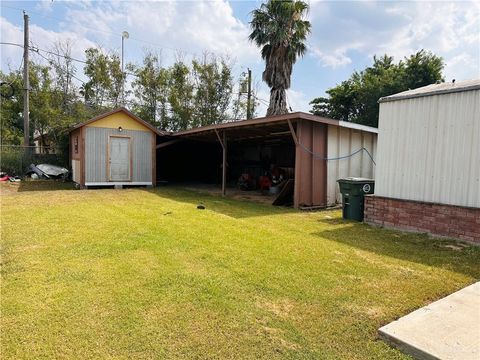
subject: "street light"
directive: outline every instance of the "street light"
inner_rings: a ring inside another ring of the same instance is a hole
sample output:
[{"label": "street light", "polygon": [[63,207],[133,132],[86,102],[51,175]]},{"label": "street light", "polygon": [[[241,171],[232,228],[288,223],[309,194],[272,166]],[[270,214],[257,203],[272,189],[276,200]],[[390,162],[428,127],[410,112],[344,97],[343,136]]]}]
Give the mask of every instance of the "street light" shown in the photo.
[{"label": "street light", "polygon": [[[121,66],[122,76],[124,76],[124,39],[128,39],[129,38],[129,34],[127,31],[123,31],[122,34],[122,46],[121,53],[122,51],[121,58],[122,56]],[[122,81],[122,105],[125,105],[125,96],[124,92],[125,78],[123,78]]]}]

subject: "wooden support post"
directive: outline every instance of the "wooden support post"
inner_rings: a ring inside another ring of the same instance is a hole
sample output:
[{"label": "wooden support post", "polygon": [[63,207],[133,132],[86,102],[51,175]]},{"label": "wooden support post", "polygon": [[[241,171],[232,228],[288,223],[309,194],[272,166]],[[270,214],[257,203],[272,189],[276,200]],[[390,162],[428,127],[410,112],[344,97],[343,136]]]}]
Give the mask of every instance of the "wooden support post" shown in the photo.
[{"label": "wooden support post", "polygon": [[219,134],[218,130],[214,130],[220,143],[222,147],[222,195],[224,196],[226,195],[226,191],[227,161],[227,143],[226,132],[224,131],[222,132],[223,138]]},{"label": "wooden support post", "polygon": [[287,120],[288,125],[293,139],[296,146],[298,146],[298,141],[297,136],[294,129],[292,124],[291,121],[292,120]]}]

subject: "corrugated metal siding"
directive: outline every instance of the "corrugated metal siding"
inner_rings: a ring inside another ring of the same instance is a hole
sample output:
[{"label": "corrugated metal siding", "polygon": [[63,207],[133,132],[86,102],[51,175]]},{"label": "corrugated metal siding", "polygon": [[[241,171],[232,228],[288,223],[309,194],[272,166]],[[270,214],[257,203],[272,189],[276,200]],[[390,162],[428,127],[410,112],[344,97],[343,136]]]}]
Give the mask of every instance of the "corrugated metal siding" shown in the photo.
[{"label": "corrugated metal siding", "polygon": [[[85,172],[86,182],[108,182],[106,170],[106,161],[108,141],[109,135],[120,135],[117,129],[90,127],[86,126],[85,151]],[[122,136],[130,136],[132,149],[132,182],[152,182],[152,132],[148,131],[141,131],[124,129],[121,133]]]},{"label": "corrugated metal siding", "polygon": [[[341,178],[350,177],[354,177],[375,178],[375,166],[368,155],[363,151],[355,155],[344,159],[327,161],[327,201],[328,205],[333,205],[341,202],[341,196],[337,180]],[[358,130],[329,125],[328,130],[328,147],[327,151],[329,159],[349,155],[364,147],[370,152],[376,161],[377,134]]]},{"label": "corrugated metal siding", "polygon": [[375,194],[387,197],[464,206],[480,207],[480,91],[476,90],[380,103],[378,158],[377,165],[377,178]]}]

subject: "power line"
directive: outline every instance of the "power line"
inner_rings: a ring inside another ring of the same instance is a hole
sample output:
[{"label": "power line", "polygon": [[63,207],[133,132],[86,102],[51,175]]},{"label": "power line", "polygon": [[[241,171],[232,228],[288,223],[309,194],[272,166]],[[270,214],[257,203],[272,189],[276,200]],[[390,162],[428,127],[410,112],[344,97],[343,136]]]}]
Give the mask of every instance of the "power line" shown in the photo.
[{"label": "power line", "polygon": [[[18,73],[22,71],[24,59],[24,55],[23,54],[20,62],[20,65],[19,65],[17,70],[15,71]],[[11,86],[16,80],[17,79],[13,79],[11,82],[7,83],[1,83],[4,85]]]},{"label": "power line", "polygon": [[69,56],[64,55],[47,50],[41,49],[37,47],[28,47],[33,51],[39,53],[39,51],[42,51],[51,55],[59,56],[60,57],[70,60],[85,64],[87,64],[87,61],[76,59]]},{"label": "power line", "polygon": [[[53,60],[49,59],[40,53],[40,51],[44,52],[44,53],[52,55],[57,56],[84,64],[88,64],[87,61],[82,60],[48,50],[42,49],[37,46],[31,41],[32,46],[28,46],[28,49],[36,53],[45,60],[51,65],[54,65]],[[0,45],[10,45],[19,47],[24,48],[21,44],[9,42],[0,42]],[[83,84],[87,83],[76,76],[71,72],[68,72],[68,74]],[[252,96],[256,99],[263,102],[267,107],[269,102],[263,99],[259,98],[252,92]],[[123,72],[127,75],[135,77],[140,77],[141,75],[129,72]],[[239,92],[237,93],[232,91],[229,96],[231,96],[243,93]],[[192,90],[197,90],[201,87],[192,85]]]},{"label": "power line", "polygon": [[[160,49],[164,49],[176,52],[179,52],[192,55],[197,57],[197,54],[192,52],[177,48],[168,47],[157,43],[135,37],[129,37],[129,39],[134,41],[151,45],[156,47]],[[84,24],[75,24],[83,28],[94,32],[107,34],[116,36],[121,37],[122,32],[117,30],[113,31],[102,30],[83,25]],[[27,11],[30,13],[35,14],[43,17],[53,19],[58,21],[65,22],[65,19],[55,17],[30,10]],[[0,6],[2,7],[20,11],[26,11],[23,9],[7,5],[1,4]]]},{"label": "power line", "polygon": [[[42,17],[47,18],[48,18],[62,22],[65,22],[65,18],[59,18],[48,15],[42,14],[43,13],[33,11],[30,9],[27,10],[16,7],[15,7],[8,5],[1,4],[0,6],[6,8],[19,11],[28,11],[28,13],[35,14]],[[95,32],[104,33],[112,35],[116,35],[121,36],[120,32],[118,33],[104,30],[96,29],[80,24],[76,24],[84,28]]]},{"label": "power line", "polygon": [[[71,72],[68,72],[67,70],[67,74],[71,76],[77,80],[84,84],[86,84],[86,82],[77,77]],[[50,59],[49,59],[40,53],[38,51],[37,54],[47,61],[49,63],[52,65],[54,65],[53,61]]]},{"label": "power line", "polygon": [[263,104],[268,106],[269,104],[269,102],[267,100],[260,98],[254,94],[251,95],[257,100],[261,101]]},{"label": "power line", "polygon": [[[32,51],[37,52],[42,51],[49,54],[62,57],[68,59],[85,64],[87,64],[87,62],[86,61],[67,56],[37,47],[38,46],[28,46],[28,48]],[[10,45],[19,47],[23,48],[23,45],[17,43],[7,42],[0,42],[0,45]]]}]

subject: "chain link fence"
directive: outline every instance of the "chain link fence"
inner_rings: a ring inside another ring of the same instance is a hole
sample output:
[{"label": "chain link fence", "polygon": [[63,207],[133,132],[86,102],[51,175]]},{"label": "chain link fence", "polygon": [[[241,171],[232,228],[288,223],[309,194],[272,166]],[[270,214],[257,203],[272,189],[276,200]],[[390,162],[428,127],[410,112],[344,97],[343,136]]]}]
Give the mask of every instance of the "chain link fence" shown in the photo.
[{"label": "chain link fence", "polygon": [[6,173],[11,176],[23,176],[30,164],[43,164],[41,163],[56,165],[69,168],[68,159],[68,154],[62,152],[55,148],[30,146],[8,145],[0,145],[0,171]]}]

